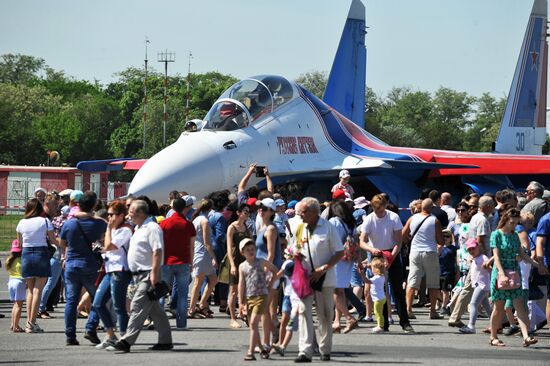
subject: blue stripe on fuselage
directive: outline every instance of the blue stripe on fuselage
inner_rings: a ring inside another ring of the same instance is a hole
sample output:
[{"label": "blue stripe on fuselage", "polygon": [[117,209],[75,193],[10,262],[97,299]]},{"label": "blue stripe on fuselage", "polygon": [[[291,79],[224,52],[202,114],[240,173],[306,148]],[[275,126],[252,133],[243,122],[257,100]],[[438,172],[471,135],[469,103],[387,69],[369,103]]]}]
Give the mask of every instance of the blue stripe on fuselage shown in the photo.
[{"label": "blue stripe on fuselage", "polygon": [[415,161],[411,156],[397,153],[386,152],[373,150],[358,144],[351,138],[343,126],[339,122],[328,106],[309,91],[301,87],[299,88],[305,100],[314,108],[316,113],[321,117],[320,121],[323,125],[325,130],[325,134],[329,140],[336,148],[342,152],[362,157],[384,159]]}]

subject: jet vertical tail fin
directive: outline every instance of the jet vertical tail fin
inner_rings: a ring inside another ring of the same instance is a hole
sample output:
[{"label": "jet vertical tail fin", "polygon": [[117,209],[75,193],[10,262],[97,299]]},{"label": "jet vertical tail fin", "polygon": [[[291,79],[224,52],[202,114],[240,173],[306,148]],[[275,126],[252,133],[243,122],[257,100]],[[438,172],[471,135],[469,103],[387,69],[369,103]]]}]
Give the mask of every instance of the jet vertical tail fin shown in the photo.
[{"label": "jet vertical tail fin", "polygon": [[366,58],[365,35],[366,24],[365,21],[365,7],[360,0],[353,0],[348,15],[332,67],[324,94],[323,101],[329,105],[363,129],[364,125],[365,97],[366,77]]},{"label": "jet vertical tail fin", "polygon": [[533,6],[518,60],[499,133],[494,150],[499,153],[538,155],[542,154],[542,146],[546,140],[546,117],[548,45],[547,40],[547,0],[535,0]]}]

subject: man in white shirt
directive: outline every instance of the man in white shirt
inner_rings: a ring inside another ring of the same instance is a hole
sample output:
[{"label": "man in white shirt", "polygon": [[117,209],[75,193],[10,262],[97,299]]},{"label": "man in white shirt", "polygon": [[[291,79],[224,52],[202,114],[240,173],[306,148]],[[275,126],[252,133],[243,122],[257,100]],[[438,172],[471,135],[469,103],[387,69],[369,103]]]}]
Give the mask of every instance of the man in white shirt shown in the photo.
[{"label": "man in white shirt", "polygon": [[128,264],[136,286],[136,291],[131,304],[131,312],[126,334],[114,345],[105,348],[109,351],[129,352],[131,347],[136,341],[146,319],[150,316],[154,323],[156,329],[159,334],[158,343],[151,347],[152,350],[169,350],[173,348],[170,326],[168,319],[158,300],[149,299],[148,292],[161,282],[161,267],[163,260],[163,234],[160,227],[148,214],[148,206],[145,201],[134,200],[129,209],[129,218],[136,225],[134,233],[131,239],[128,254]]},{"label": "man in white shirt", "polygon": [[454,221],[456,218],[457,214],[455,210],[452,206],[452,197],[450,193],[449,192],[445,192],[441,194],[441,199],[440,203],[441,205],[441,209],[447,213],[448,217],[449,223]]},{"label": "man in white shirt", "polygon": [[545,188],[541,183],[535,181],[531,181],[527,187],[526,192],[526,196],[528,203],[522,208],[521,212],[530,212],[534,214],[535,220],[535,226],[537,226],[540,218],[550,211],[550,204],[546,200],[542,198]]},{"label": "man in white shirt", "polygon": [[426,287],[428,291],[431,305],[430,310],[430,319],[442,319],[443,317],[436,312],[436,306],[440,284],[440,271],[438,249],[443,243],[442,224],[435,216],[431,214],[434,204],[431,198],[427,198],[422,201],[422,211],[409,218],[402,231],[403,237],[411,237],[409,261],[409,275],[407,281],[407,287],[406,294],[409,317],[412,317],[412,305],[415,292],[419,290],[423,275],[426,279]]},{"label": "man in white shirt", "polygon": [[321,360],[326,361],[330,360],[330,355],[332,347],[332,329],[331,324],[334,317],[334,303],[333,296],[336,283],[336,276],[334,267],[344,255],[344,249],[340,238],[335,227],[329,222],[320,217],[320,204],[315,198],[307,197],[301,201],[301,215],[304,225],[298,226],[296,240],[303,244],[302,254],[303,258],[302,263],[304,267],[311,275],[311,282],[318,282],[325,275],[321,291],[312,291],[315,293],[300,300],[299,309],[299,356],[295,359],[295,363],[311,362],[313,351],[313,339],[314,333],[312,313],[313,300],[315,296],[316,311],[319,324],[319,348],[321,355]]},{"label": "man in white shirt", "polygon": [[[386,209],[388,202],[384,195],[380,194],[373,197],[371,204],[373,212],[366,216],[361,229],[360,244],[361,248],[369,252],[374,256],[383,256],[386,260],[388,267],[388,281],[391,285],[396,303],[402,329],[406,332],[411,333],[415,331],[410,324],[406,308],[405,293],[402,286],[403,282],[403,267],[400,253],[402,241],[402,231],[403,226],[399,216],[395,213]],[[389,330],[389,315],[386,307],[384,307],[384,330]]]}]

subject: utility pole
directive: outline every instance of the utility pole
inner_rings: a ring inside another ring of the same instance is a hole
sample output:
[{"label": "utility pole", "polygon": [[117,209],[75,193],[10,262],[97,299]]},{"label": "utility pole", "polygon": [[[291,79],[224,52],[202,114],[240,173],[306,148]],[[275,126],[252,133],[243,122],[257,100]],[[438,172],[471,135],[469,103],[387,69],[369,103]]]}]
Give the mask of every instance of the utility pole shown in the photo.
[{"label": "utility pole", "polygon": [[145,68],[144,81],[144,96],[143,117],[143,149],[145,152],[146,142],[146,132],[147,110],[147,88],[148,66],[148,62],[147,49],[148,43],[150,43],[146,35],[145,40],[145,57],[144,64]]},{"label": "utility pole", "polygon": [[189,51],[188,60],[188,67],[187,84],[186,103],[186,115],[185,122],[186,124],[188,120],[189,122],[189,110],[190,90],[191,72],[190,70],[192,55],[191,51]]},{"label": "utility pole", "polygon": [[167,111],[167,86],[168,82],[167,77],[168,62],[175,62],[175,53],[169,53],[166,49],[165,52],[158,53],[158,62],[164,62],[165,66],[164,92],[164,111],[163,116],[164,120],[163,125],[163,145],[166,146],[166,133]]}]

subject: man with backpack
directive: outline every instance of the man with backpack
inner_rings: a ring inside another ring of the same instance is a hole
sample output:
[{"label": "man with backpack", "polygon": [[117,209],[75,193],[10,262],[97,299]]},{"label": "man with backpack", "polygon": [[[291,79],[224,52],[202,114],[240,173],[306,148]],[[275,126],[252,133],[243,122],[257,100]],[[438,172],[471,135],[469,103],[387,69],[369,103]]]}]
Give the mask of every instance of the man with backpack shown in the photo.
[{"label": "man with backpack", "polygon": [[422,211],[412,216],[405,225],[402,232],[403,237],[407,237],[411,234],[409,273],[406,293],[407,307],[410,318],[412,314],[412,305],[414,298],[415,291],[418,291],[424,274],[426,278],[426,286],[428,290],[431,305],[430,310],[430,319],[442,319],[443,317],[436,312],[436,307],[440,284],[440,275],[438,247],[443,245],[442,224],[431,212],[434,205],[432,199],[428,198],[422,201]]}]

